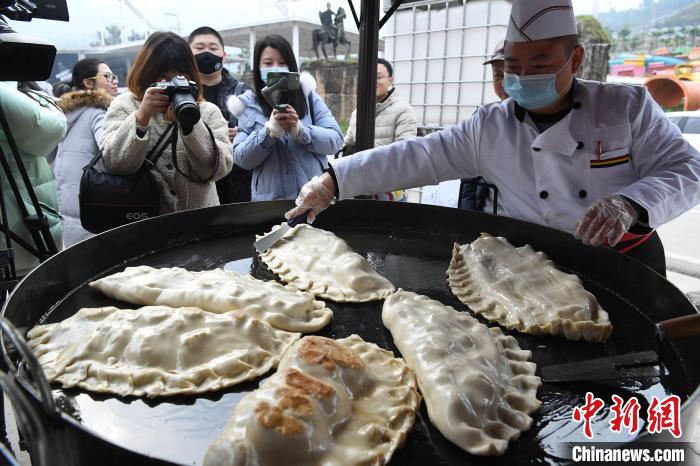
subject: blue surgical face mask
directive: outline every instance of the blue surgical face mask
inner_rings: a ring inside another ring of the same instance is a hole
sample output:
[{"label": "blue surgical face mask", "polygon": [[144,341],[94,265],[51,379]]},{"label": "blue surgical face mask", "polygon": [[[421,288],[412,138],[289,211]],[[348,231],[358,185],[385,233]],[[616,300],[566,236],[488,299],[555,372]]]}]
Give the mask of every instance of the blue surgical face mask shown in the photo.
[{"label": "blue surgical face mask", "polygon": [[557,72],[546,74],[521,76],[506,72],[504,74],[504,89],[508,95],[512,98],[522,107],[529,110],[534,110],[544,108],[550,106],[561,97],[556,88],[556,79],[559,73],[565,69],[573,55],[573,52],[566,63]]},{"label": "blue surgical face mask", "polygon": [[288,67],[284,66],[278,67],[273,66],[271,67],[260,67],[261,80],[267,84],[267,81],[268,73],[273,72],[287,72],[289,71]]}]

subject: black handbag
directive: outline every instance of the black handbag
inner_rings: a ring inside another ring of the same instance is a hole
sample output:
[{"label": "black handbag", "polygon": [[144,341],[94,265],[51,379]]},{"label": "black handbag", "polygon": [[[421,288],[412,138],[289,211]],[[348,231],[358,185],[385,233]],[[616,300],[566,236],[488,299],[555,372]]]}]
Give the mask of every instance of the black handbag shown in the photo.
[{"label": "black handbag", "polygon": [[106,171],[99,170],[96,166],[97,162],[102,158],[102,150],[83,169],[80,185],[79,196],[80,218],[83,228],[92,233],[98,233],[139,220],[155,217],[159,214],[160,198],[160,188],[158,182],[151,171],[158,159],[168,145],[168,141],[163,142],[167,134],[172,139],[176,130],[172,123],[161,136],[155,146],[147,156],[138,171],[129,175],[116,175]]}]

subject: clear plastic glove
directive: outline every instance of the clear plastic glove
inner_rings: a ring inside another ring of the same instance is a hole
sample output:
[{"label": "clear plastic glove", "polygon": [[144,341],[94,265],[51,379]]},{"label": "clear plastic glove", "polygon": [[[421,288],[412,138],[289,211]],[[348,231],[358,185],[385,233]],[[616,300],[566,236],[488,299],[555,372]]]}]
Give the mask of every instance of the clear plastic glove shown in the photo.
[{"label": "clear plastic glove", "polygon": [[296,217],[308,210],[307,219],[308,223],[313,223],[317,215],[323,210],[333,203],[334,197],[334,184],[331,176],[326,173],[320,176],[315,176],[301,188],[300,192],[295,202],[296,207],[288,211],[284,216],[288,219]]},{"label": "clear plastic glove", "polygon": [[599,246],[607,243],[610,246],[614,246],[620,241],[622,237],[637,220],[637,213],[633,206],[621,196],[615,195],[597,200],[586,212],[577,224],[574,236],[585,244],[589,244],[593,246]]}]

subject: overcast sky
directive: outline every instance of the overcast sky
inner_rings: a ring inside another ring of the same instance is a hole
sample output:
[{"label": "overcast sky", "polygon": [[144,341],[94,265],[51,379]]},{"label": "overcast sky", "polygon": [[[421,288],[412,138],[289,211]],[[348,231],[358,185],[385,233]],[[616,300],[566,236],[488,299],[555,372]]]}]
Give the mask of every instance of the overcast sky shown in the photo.
[{"label": "overcast sky", "polygon": [[[286,16],[284,10],[288,5],[291,16],[318,22],[318,9],[325,9],[326,0],[216,0],[151,0],[147,1],[131,0],[131,4],[136,5],[143,16],[147,18],[155,28],[173,30],[184,34],[201,25],[208,25],[217,28],[247,24],[262,20],[282,19]],[[132,30],[141,31],[147,28],[144,20],[138,18],[122,0],[68,0],[71,21],[67,23],[42,20],[35,20],[30,23],[11,22],[12,27],[17,31],[46,39],[54,43],[60,48],[76,48],[85,47],[97,38],[96,32],[111,24],[123,25],[127,34]],[[638,7],[640,0],[597,0],[599,12],[606,12],[612,4],[618,11]],[[589,14],[593,11],[595,0],[573,0],[576,14]],[[347,29],[355,29],[346,1],[331,0],[334,9],[341,5],[346,7],[348,18],[345,24]],[[354,0],[354,4],[359,7],[360,0]]]}]

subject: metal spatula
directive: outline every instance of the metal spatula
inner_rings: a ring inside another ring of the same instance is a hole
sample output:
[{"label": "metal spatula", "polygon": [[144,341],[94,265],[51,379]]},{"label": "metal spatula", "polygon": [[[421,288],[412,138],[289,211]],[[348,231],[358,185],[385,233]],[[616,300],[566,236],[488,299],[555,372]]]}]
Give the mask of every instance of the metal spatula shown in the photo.
[{"label": "metal spatula", "polygon": [[306,212],[289,220],[279,228],[267,234],[254,243],[254,247],[258,253],[264,252],[280,240],[286,233],[297,225],[306,221],[307,215],[309,211]]},{"label": "metal spatula", "polygon": [[660,358],[662,341],[669,339],[681,339],[700,336],[700,314],[693,314],[656,323],[656,333],[657,351],[645,351],[581,361],[572,363],[546,366],[541,369],[541,377],[543,382],[595,381],[628,378],[634,379],[663,375],[664,369]]}]

